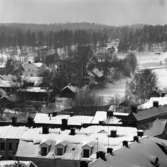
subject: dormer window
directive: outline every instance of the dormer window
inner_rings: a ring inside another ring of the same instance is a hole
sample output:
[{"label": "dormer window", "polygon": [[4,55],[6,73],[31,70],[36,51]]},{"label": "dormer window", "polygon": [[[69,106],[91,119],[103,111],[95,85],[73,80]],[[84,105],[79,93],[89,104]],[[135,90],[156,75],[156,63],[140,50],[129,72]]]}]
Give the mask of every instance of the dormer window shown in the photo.
[{"label": "dormer window", "polygon": [[42,143],[40,146],[40,152],[41,156],[46,156],[49,152],[51,147],[52,146],[45,143]]},{"label": "dormer window", "polygon": [[41,150],[41,154],[42,156],[46,156],[47,154],[47,148],[46,147],[42,147]]},{"label": "dormer window", "polygon": [[89,158],[90,154],[90,150],[88,149],[83,149],[83,157],[85,158]]},{"label": "dormer window", "polygon": [[55,154],[59,156],[63,155],[66,151],[67,145],[65,142],[64,142],[57,144],[55,147]]},{"label": "dormer window", "polygon": [[89,158],[92,153],[94,144],[96,143],[93,142],[89,142],[91,143],[88,143],[82,146],[82,157],[85,158]]},{"label": "dormer window", "polygon": [[57,148],[57,155],[63,155],[64,152],[63,148]]}]

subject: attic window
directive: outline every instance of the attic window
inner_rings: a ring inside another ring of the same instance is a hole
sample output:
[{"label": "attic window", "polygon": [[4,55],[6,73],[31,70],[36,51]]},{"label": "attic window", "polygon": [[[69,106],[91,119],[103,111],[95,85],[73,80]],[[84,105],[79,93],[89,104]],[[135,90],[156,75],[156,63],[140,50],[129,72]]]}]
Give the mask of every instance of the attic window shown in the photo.
[{"label": "attic window", "polygon": [[64,151],[64,149],[62,148],[57,148],[57,155],[63,155]]},{"label": "attic window", "polygon": [[84,158],[88,158],[90,156],[89,153],[90,155],[90,150],[88,149],[83,149],[83,156]]},{"label": "attic window", "polygon": [[47,154],[47,147],[42,147],[41,150],[41,154],[42,156],[46,156]]},{"label": "attic window", "polygon": [[63,155],[66,151],[67,147],[68,146],[64,143],[61,143],[55,146],[55,154],[59,156]]}]

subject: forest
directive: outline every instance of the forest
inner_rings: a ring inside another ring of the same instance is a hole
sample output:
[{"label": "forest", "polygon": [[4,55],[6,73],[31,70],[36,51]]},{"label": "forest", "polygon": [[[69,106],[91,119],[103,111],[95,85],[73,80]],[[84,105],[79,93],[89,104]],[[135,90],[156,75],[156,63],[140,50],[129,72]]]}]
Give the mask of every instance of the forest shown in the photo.
[{"label": "forest", "polygon": [[[103,45],[110,39],[116,39],[116,38],[120,39],[119,51],[137,50],[142,51],[146,45],[151,48],[153,44],[165,44],[166,47],[167,39],[167,25],[137,25],[117,27],[109,26],[102,26],[94,24],[91,27],[87,22],[86,26],[85,24],[78,23],[77,27],[74,23],[74,29],[71,28],[73,24],[71,22],[69,29],[67,25],[65,27],[59,25],[59,28],[56,28],[56,26],[50,25],[35,25],[31,26],[19,24],[0,24],[0,48],[14,46],[37,46],[46,45],[57,48],[74,44],[90,44],[94,45],[98,43]],[[167,48],[163,48],[166,50]]]}]

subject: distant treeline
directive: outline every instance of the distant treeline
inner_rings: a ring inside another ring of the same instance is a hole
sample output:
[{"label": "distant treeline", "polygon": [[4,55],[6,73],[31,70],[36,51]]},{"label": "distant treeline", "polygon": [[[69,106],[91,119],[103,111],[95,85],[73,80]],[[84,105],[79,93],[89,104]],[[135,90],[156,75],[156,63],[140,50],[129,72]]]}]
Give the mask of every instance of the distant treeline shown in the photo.
[{"label": "distant treeline", "polygon": [[[118,36],[116,37],[120,38],[120,44],[119,49],[123,51],[125,50],[125,51],[129,49],[136,50],[134,49],[140,50],[144,50],[146,45],[148,46],[148,49],[152,49],[151,48],[154,43],[155,45],[157,44],[161,46],[165,44],[166,47],[167,43],[167,25],[158,25],[154,26],[150,25],[146,25],[141,28],[133,29],[135,28],[125,27],[116,29],[116,32],[113,32],[113,35]],[[167,47],[165,48],[166,50],[167,48]]]},{"label": "distant treeline", "polygon": [[[109,38],[114,39],[119,38],[120,42],[119,51],[126,51],[131,48],[132,50],[136,49],[140,50],[144,49],[144,46],[147,45],[150,47],[155,44],[167,43],[167,25],[158,25],[154,26],[148,25],[139,25],[131,26],[115,27],[98,25],[94,24],[83,23],[71,24],[70,25],[66,24],[64,29],[64,27],[60,25],[57,25],[57,29],[55,25],[38,25],[20,24],[0,24],[0,47],[18,46],[26,45],[31,46],[50,45],[48,46],[58,47],[75,44],[86,44],[90,43],[95,44],[99,42],[103,45]],[[76,28],[72,29],[73,25]]]},{"label": "distant treeline", "polygon": [[0,27],[0,46],[1,48],[5,47],[16,46],[38,46],[45,45],[57,48],[59,47],[68,46],[75,44],[80,44],[78,45],[87,44],[97,44],[97,42],[105,43],[106,42],[108,38],[104,32],[96,32],[81,30],[72,31],[68,30],[64,30],[57,32],[50,31],[48,32],[36,31],[38,32],[33,32],[30,30],[24,31],[19,29],[12,31],[10,28],[10,31],[5,30],[5,28],[3,28],[3,31]]}]

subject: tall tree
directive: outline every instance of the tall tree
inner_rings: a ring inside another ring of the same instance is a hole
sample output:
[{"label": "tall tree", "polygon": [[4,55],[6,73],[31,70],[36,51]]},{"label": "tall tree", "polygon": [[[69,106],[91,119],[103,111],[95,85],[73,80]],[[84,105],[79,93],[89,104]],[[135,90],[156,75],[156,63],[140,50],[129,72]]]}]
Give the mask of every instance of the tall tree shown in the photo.
[{"label": "tall tree", "polygon": [[143,100],[147,99],[151,97],[155,91],[157,87],[157,78],[155,74],[155,73],[148,69],[144,69],[146,70],[143,70],[138,73],[136,73],[134,77],[129,86],[130,90],[131,90],[132,94],[134,94],[137,99],[143,99]]}]

